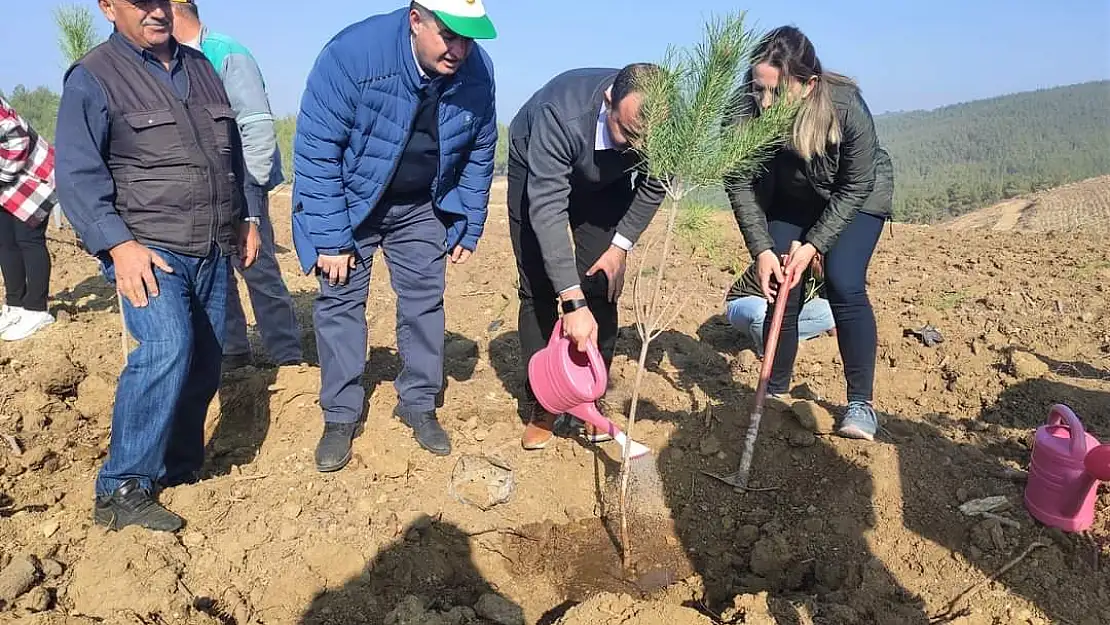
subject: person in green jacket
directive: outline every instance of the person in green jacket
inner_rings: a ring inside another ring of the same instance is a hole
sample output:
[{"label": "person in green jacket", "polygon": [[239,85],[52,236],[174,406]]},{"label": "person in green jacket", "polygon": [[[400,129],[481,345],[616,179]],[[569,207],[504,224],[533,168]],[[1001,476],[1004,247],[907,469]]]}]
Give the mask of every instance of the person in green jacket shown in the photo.
[{"label": "person in green jacket", "polygon": [[[239,126],[247,174],[243,182],[247,202],[255,206],[262,243],[257,261],[250,269],[242,271],[264,347],[270,359],[277,365],[293,365],[303,362],[301,334],[295,315],[294,305],[278,264],[272,224],[269,213],[269,192],[284,181],[280,152],[278,148],[273,117],[260,68],[249,50],[231,37],[211,31],[201,22],[196,0],[173,0],[174,36],[180,43],[202,51],[213,65],[223,83]],[[224,369],[234,369],[254,362],[247,334],[247,322],[238,293],[238,285],[233,272],[228,284]]]},{"label": "person in green jacket", "polygon": [[[730,324],[741,331],[759,357],[763,358],[764,350],[763,329],[767,313],[767,302],[759,281],[756,264],[752,263],[730,288],[725,300],[725,315]],[[826,333],[835,333],[835,322],[825,289],[825,282],[819,269],[819,263],[815,260],[814,267],[807,271],[807,275],[800,285],[803,295],[803,305],[798,320],[799,341],[806,341]]]},{"label": "person in green jacket", "polygon": [[757,46],[738,112],[737,122],[771,106],[776,97],[792,98],[801,106],[788,142],[758,175],[747,179],[730,178],[727,185],[730,201],[746,244],[756,262],[761,291],[770,303],[781,293],[786,270],[793,270],[783,326],[768,390],[773,395],[788,393],[799,340],[798,320],[802,306],[802,289],[795,289],[817,253],[823,256],[827,292],[835,323],[846,378],[848,406],[838,431],[843,436],[872,440],[879,424],[872,402],[877,342],[876,320],[865,288],[868,266],[886,220],[892,215],[893,171],[889,155],[880,147],[871,114],[857,85],[849,78],[824,70],[811,41],[796,27],[780,27],[770,32]]}]

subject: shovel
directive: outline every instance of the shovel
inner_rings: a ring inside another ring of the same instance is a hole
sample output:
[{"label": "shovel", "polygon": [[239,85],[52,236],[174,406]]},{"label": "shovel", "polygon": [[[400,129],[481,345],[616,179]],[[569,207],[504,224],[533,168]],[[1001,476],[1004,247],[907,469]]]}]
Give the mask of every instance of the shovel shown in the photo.
[{"label": "shovel", "polygon": [[[749,488],[748,481],[752,458],[764,407],[768,385],[771,376],[784,316],[786,303],[790,289],[780,285],[775,300],[771,323],[755,397],[755,402],[745,440],[745,444],[739,467],[734,473],[723,475],[703,471],[704,474],[731,486],[738,492],[743,491],[774,490]],[[789,285],[793,282],[794,272],[786,269],[784,277],[784,284]],[[783,262],[785,265],[787,257],[783,256]]]}]

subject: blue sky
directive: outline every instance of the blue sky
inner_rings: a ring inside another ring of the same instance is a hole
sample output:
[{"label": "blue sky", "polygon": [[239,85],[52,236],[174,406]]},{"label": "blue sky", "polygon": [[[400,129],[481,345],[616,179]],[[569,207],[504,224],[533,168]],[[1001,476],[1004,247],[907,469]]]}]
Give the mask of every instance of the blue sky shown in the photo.
[{"label": "blue sky", "polygon": [[[857,78],[874,112],[928,108],[1017,91],[1110,78],[1110,0],[765,0],[748,4],[719,0],[484,0],[502,36],[486,45],[497,71],[499,117],[506,123],[532,92],[561,70],[583,66],[620,66],[628,62],[660,59],[669,43],[686,46],[697,41],[706,16],[747,8],[751,21],[764,29],[792,22],[812,38],[826,67]],[[322,45],[341,28],[366,16],[400,7],[404,0],[197,0],[207,25],[236,37],[253,50],[266,76],[275,113],[296,113],[305,78]],[[9,90],[19,83],[59,88],[64,64],[56,49],[51,0],[0,0],[5,6],[4,48],[7,58],[0,65],[0,89]],[[94,0],[67,0],[87,4],[95,10]],[[103,33],[109,29],[97,11]]]}]

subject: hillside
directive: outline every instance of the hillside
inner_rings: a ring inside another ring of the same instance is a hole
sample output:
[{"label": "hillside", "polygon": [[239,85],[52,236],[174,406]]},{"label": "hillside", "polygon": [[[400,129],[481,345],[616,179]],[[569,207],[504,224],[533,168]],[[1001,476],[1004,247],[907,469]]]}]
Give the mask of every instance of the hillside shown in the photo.
[{"label": "hillside", "polygon": [[890,152],[895,166],[896,184],[895,209],[900,221],[935,222],[1013,196],[1110,173],[1110,80],[1037,91],[1020,93],[941,108],[933,111],[901,113],[877,116],[876,123],[882,142]]},{"label": "hillside", "polygon": [[[898,221],[934,223],[1019,195],[1110,173],[1110,80],[1014,94],[924,111],[892,113],[876,116],[876,124],[882,143],[892,155],[896,175],[895,211]],[[30,90],[18,85],[9,96],[12,102],[47,138],[52,139],[59,96],[45,88]],[[286,178],[292,180],[292,146],[296,117],[290,115],[276,121]],[[695,201],[718,208],[727,207],[727,200],[718,189],[699,194]],[[496,172],[503,175],[507,158],[507,131],[502,124],[496,162]]]},{"label": "hillside", "polygon": [[[311,318],[316,281],[299,270],[291,246],[289,197],[275,193],[272,210],[281,266],[294,297],[310,364],[302,367],[249,367],[226,376],[207,423],[208,460],[202,482],[163,491],[161,499],[190,522],[176,537],[131,530],[111,534],[91,525],[92,483],[109,443],[112,399],[121,365],[119,319],[114,292],[68,231],[49,232],[55,271],[51,305],[60,323],[24,343],[0,343],[0,621],[25,625],[349,625],[705,625],[712,623],[847,625],[992,625],[1098,624],[1110,622],[1110,490],[1098,497],[1098,522],[1085,536],[1047,531],[1021,505],[1031,433],[1056,401],[1071,405],[1096,437],[1110,437],[1110,302],[1105,293],[1110,270],[1103,236],[984,232],[973,239],[942,229],[898,224],[883,236],[869,275],[879,330],[876,400],[886,427],[873,445],[807,431],[788,413],[773,407],[764,415],[751,477],[762,490],[739,495],[702,474],[730,472],[739,461],[760,364],[721,317],[723,294],[733,279],[723,261],[688,245],[713,231],[730,258],[742,247],[730,215],[710,212],[700,224],[686,223],[669,276],[690,294],[681,315],[649,350],[635,437],[651,448],[666,512],[632,516],[637,558],[635,572],[625,573],[617,560],[610,489],[621,448],[561,437],[542,452],[521,451],[517,400],[522,394],[516,323],[517,292],[501,185],[481,245],[470,263],[448,268],[446,387],[440,417],[456,444],[451,458],[430,457],[390,414],[397,396],[391,383],[400,369],[388,268],[376,262],[369,301],[368,422],[346,470],[325,476],[313,470],[313,450],[322,428],[318,402],[320,377]],[[795,391],[837,410],[846,400],[836,339],[822,336],[800,347]],[[626,410],[640,348],[626,287],[610,399]],[[966,614],[944,616],[947,603],[1033,545],[1043,545],[966,603]],[[471,499],[493,495],[485,457],[511,473],[509,500],[495,505]],[[1003,495],[1010,506],[993,518],[964,516],[960,503]],[[929,322],[942,330],[945,343],[930,348],[903,331]],[[634,503],[648,493],[633,483]]]},{"label": "hillside", "polygon": [[943,223],[943,227],[952,230],[988,229],[994,231],[1110,233],[1110,176],[1102,176],[1031,194],[1023,195],[992,206],[971,212]]}]

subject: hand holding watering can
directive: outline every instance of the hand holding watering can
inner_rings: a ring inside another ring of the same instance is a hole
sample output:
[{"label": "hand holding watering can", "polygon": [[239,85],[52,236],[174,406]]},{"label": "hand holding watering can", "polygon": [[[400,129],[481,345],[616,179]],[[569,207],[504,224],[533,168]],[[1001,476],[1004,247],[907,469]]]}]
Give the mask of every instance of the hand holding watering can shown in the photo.
[{"label": "hand holding watering can", "polygon": [[592,425],[600,431],[609,433],[621,446],[630,445],[632,458],[642,456],[651,451],[646,447],[628,439],[624,433],[598,411],[594,402],[606,392],[608,381],[607,370],[595,340],[587,341],[584,352],[577,349],[563,331],[562,318],[555,325],[548,345],[533,356],[528,365],[529,382],[536,399],[545,410],[553,414],[568,413],[581,420]]}]

